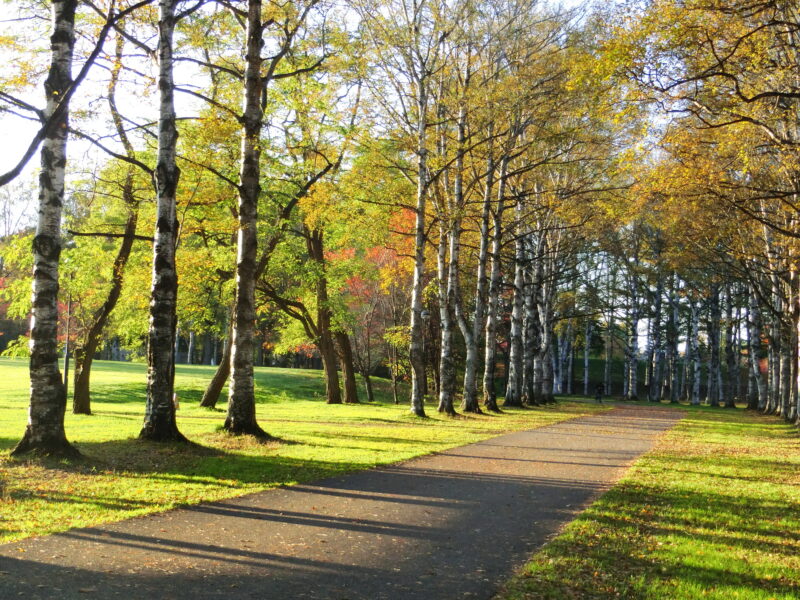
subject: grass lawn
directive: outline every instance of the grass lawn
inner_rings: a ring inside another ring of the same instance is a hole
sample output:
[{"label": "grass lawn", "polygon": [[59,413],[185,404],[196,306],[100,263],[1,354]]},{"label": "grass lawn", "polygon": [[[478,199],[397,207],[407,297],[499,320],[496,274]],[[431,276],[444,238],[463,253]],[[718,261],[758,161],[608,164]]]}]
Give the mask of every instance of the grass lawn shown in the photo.
[{"label": "grass lawn", "polygon": [[653,451],[641,458],[620,483],[591,506],[534,557],[495,599],[502,600],[623,598],[628,599],[800,599],[800,438],[796,429],[777,420],[740,410],[683,407],[687,417],[661,439]]},{"label": "grass lawn", "polygon": [[259,420],[263,428],[281,441],[262,444],[218,432],[225,412],[198,408],[200,397],[214,369],[206,366],[177,366],[176,389],[181,402],[178,414],[179,429],[199,446],[192,447],[142,442],[135,439],[142,425],[146,371],[144,365],[96,361],[93,370],[93,416],[66,415],[67,438],[79,448],[86,458],[73,463],[9,458],[9,451],[22,436],[27,418],[28,390],[28,369],[26,360],[0,359],[0,542],[127,518],[191,503],[224,498],[394,462],[491,437],[509,431],[536,427],[606,409],[595,405],[567,402],[545,408],[508,410],[503,414],[451,418],[439,416],[434,406],[428,406],[429,419],[421,420],[410,414],[406,405],[392,404],[388,382],[375,379],[378,403],[357,405],[328,405],[324,403],[324,383],[318,371],[256,368],[256,388]]}]

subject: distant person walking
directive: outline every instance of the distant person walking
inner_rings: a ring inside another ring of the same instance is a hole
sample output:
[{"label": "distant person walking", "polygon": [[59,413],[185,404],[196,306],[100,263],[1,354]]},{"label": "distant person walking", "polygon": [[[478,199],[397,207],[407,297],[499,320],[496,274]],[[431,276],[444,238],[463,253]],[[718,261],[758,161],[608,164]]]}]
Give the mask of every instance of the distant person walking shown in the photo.
[{"label": "distant person walking", "polygon": [[601,383],[596,386],[595,395],[595,399],[598,403],[602,403],[602,398],[604,389],[604,385]]}]

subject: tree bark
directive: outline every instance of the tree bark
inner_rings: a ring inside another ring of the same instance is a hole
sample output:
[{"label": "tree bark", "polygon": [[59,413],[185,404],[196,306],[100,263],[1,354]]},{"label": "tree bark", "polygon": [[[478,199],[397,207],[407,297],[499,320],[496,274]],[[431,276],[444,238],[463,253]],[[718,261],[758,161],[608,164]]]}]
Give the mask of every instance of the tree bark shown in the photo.
[{"label": "tree bark", "polygon": [[[74,414],[91,414],[90,383],[91,368],[93,359],[101,340],[102,333],[114,308],[118,302],[122,289],[124,272],[131,252],[138,219],[138,207],[131,206],[129,216],[126,222],[122,243],[119,249],[112,268],[112,284],[104,303],[94,314],[90,327],[82,343],[76,346],[74,350],[75,367],[74,374],[73,410]],[[125,194],[132,193],[132,173],[129,169],[125,187]]]},{"label": "tree bark", "polygon": [[359,403],[353,358],[353,354],[349,337],[345,332],[337,331],[334,336],[335,337],[344,385],[344,402],[350,404],[357,404]]},{"label": "tree bark", "polygon": [[174,103],[173,59],[173,41],[176,0],[159,0],[159,34],[158,49],[160,112],[158,128],[158,156],[155,180],[157,199],[148,344],[148,380],[144,422],[139,438],[155,441],[187,441],[177,428],[174,401],[174,342],[176,338],[176,305],[178,285],[175,258],[178,228],[176,213],[176,193],[180,172],[176,163],[177,130]]},{"label": "tree bark", "polygon": [[412,373],[410,409],[413,414],[425,418],[424,401],[426,390],[426,363],[424,354],[423,323],[422,317],[425,261],[426,221],[426,210],[428,187],[427,142],[427,114],[428,108],[427,85],[427,77],[423,75],[418,85],[417,112],[417,188],[415,224],[414,265],[411,301],[411,313],[409,354]]},{"label": "tree bark", "polygon": [[240,170],[235,303],[231,341],[231,363],[227,415],[223,428],[234,435],[247,434],[263,439],[271,437],[257,424],[255,402],[254,378],[255,322],[256,318],[255,297],[255,288],[258,254],[257,234],[258,202],[261,190],[260,183],[260,141],[263,117],[261,98],[263,85],[261,72],[263,37],[263,28],[261,20],[262,0],[248,0],[245,57],[245,67]]},{"label": "tree bark", "polygon": [[737,359],[738,349],[734,347],[735,336],[734,335],[734,316],[733,295],[732,290],[728,287],[725,294],[726,306],[724,345],[725,359],[727,375],[725,379],[726,382],[723,400],[725,408],[735,408],[738,389],[739,372]]},{"label": "tree bark", "polygon": [[500,412],[497,402],[495,386],[495,381],[497,338],[497,322],[500,304],[501,284],[501,257],[503,230],[502,221],[505,204],[504,204],[509,159],[508,154],[504,154],[501,162],[498,185],[497,207],[494,214],[492,223],[493,227],[490,276],[487,297],[485,333],[484,370],[482,385],[483,389],[483,404],[486,409],[493,412]]},{"label": "tree bark", "polygon": [[711,291],[711,296],[709,300],[708,313],[707,329],[709,341],[709,355],[707,375],[707,379],[708,383],[706,401],[711,407],[718,407],[721,393],[720,386],[721,381],[720,364],[720,324],[721,319],[720,298],[720,294],[718,286],[714,285]]},{"label": "tree bark", "polygon": [[[64,108],[59,118],[54,119],[52,125],[46,132],[41,151],[41,170],[39,178],[39,215],[33,245],[34,260],[31,329],[30,386],[30,401],[27,426],[22,439],[12,451],[13,455],[32,453],[69,457],[79,456],[79,452],[67,441],[64,428],[64,417],[66,409],[66,392],[59,369],[57,342],[58,310],[57,299],[59,287],[58,266],[61,248],[60,231],[64,192],[68,122],[68,111]],[[51,62],[45,86],[46,106],[42,116],[46,121],[55,114],[60,102],[72,84],[71,70],[74,41],[74,21],[77,2],[73,0],[53,0],[51,47]]]},{"label": "tree bark", "polygon": [[662,299],[664,290],[663,275],[660,275],[656,287],[653,317],[651,324],[651,345],[649,355],[650,375],[648,389],[648,399],[652,402],[660,402],[662,371],[662,330],[661,326],[662,314]]},{"label": "tree bark", "polygon": [[584,354],[583,391],[583,395],[587,398],[589,395],[589,368],[590,362],[589,360],[592,335],[593,329],[591,319],[587,318],[584,333]]},{"label": "tree bark", "polygon": [[509,358],[508,381],[504,401],[504,406],[522,406],[522,370],[523,366],[522,345],[524,301],[524,272],[525,254],[522,218],[523,208],[522,199],[518,199],[515,207],[516,225],[516,233],[514,263],[514,284],[510,334],[509,338],[510,354]]},{"label": "tree bark", "polygon": [[218,366],[201,399],[200,406],[206,408],[213,409],[215,408],[225,384],[230,374],[231,358],[231,335],[232,319],[225,337],[222,356]]},{"label": "tree bark", "polygon": [[326,383],[326,400],[328,404],[341,404],[342,400],[338,376],[336,354],[332,329],[332,317],[330,308],[324,259],[324,235],[321,230],[304,227],[304,231],[309,257],[319,265],[320,269],[316,284],[317,309],[316,328],[316,343],[322,359]]},{"label": "tree bark", "polygon": [[[368,371],[362,372],[362,376],[364,380],[366,393],[367,393],[367,402],[371,403],[375,402],[374,392],[372,382],[370,375]],[[397,402],[394,403],[397,404]]]},{"label": "tree bark", "polygon": [[[522,402],[530,406],[535,406],[539,404],[536,392],[536,377],[535,360],[537,356],[539,347],[539,317],[536,303],[537,283],[534,278],[530,264],[526,270],[527,275],[524,279],[524,298],[523,302],[524,312],[523,318],[522,367]],[[528,260],[532,260],[532,251],[529,250]]]},{"label": "tree bark", "polygon": [[700,388],[701,364],[699,346],[699,331],[700,309],[699,304],[696,300],[692,300],[690,307],[691,311],[690,320],[691,335],[688,343],[689,347],[689,359],[691,379],[691,387],[689,388],[690,398],[690,404],[695,405],[700,405]]}]

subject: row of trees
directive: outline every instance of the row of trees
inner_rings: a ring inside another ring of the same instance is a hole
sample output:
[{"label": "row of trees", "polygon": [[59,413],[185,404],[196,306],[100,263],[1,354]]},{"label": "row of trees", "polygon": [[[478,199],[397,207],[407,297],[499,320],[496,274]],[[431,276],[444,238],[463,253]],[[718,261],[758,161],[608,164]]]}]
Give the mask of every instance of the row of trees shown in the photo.
[{"label": "row of trees", "polygon": [[[31,311],[31,414],[24,439],[15,451],[73,452],[62,432],[66,398],[57,363],[59,286],[76,333],[75,411],[90,412],[90,362],[106,339],[146,345],[148,389],[143,439],[181,440],[172,400],[177,329],[202,338],[220,365],[202,403],[212,406],[229,379],[226,430],[267,437],[256,421],[252,361],[263,350],[317,352],[325,369],[328,402],[357,402],[356,371],[364,375],[371,400],[370,374],[384,363],[395,381],[410,376],[412,412],[425,416],[424,396],[434,387],[441,412],[496,410],[500,378],[506,405],[540,404],[570,390],[576,350],[584,352],[583,394],[589,394],[588,361],[593,347],[605,353],[604,389],[609,392],[615,347],[624,351],[623,396],[700,402],[702,380],[709,403],[729,405],[746,398],[749,406],[797,420],[799,293],[794,265],[797,113],[796,10],[785,2],[701,4],[664,0],[641,7],[612,7],[593,13],[561,10],[532,0],[449,2],[445,0],[364,0],[340,5],[326,2],[161,2],[85,3],[54,1],[46,109],[25,99],[36,78],[10,74],[0,98],[7,112],[35,117],[42,125],[20,165],[43,143],[37,232],[6,239],[4,269],[20,273],[32,265],[34,294],[29,305],[19,275],[3,291],[19,315]],[[104,153],[88,174],[67,160],[67,134]],[[13,180],[22,166],[0,177],[0,184]],[[150,298],[124,290],[144,289],[150,279]],[[21,15],[36,17],[35,8],[18,6]],[[62,256],[64,233],[75,242]]]}]

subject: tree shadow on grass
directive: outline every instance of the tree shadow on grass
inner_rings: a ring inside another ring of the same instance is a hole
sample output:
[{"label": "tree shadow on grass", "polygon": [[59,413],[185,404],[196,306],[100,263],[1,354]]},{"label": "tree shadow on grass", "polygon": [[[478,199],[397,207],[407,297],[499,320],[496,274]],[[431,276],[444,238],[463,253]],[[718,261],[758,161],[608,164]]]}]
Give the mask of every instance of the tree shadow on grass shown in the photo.
[{"label": "tree shadow on grass", "polygon": [[[774,555],[796,557],[799,535],[788,530],[786,504],[752,495],[734,496],[723,493],[673,490],[639,484],[623,484],[613,489],[569,527],[565,535],[555,539],[537,556],[529,573],[511,585],[512,589],[537,590],[536,598],[617,598],[646,599],[667,597],[677,589],[718,590],[728,587],[744,597],[800,598],[800,584],[795,576],[777,577],[757,567],[759,552],[768,563]],[[698,561],[697,554],[713,555],[722,547],[738,547],[740,551],[729,555],[726,562]],[[668,550],[674,544],[682,549],[678,552]],[[751,525],[756,516],[758,525]]]}]

